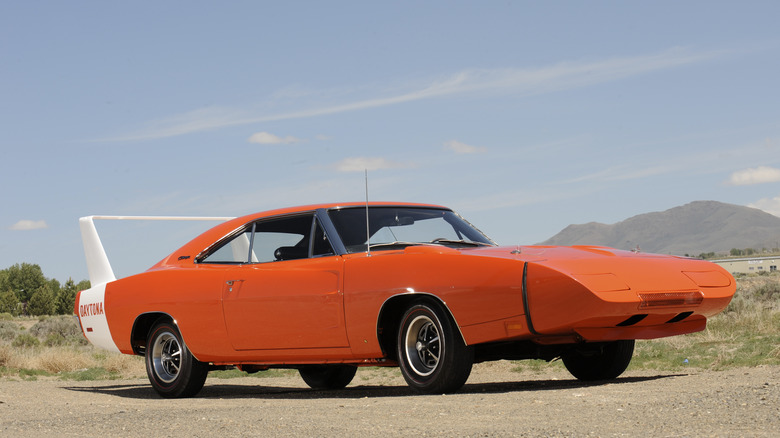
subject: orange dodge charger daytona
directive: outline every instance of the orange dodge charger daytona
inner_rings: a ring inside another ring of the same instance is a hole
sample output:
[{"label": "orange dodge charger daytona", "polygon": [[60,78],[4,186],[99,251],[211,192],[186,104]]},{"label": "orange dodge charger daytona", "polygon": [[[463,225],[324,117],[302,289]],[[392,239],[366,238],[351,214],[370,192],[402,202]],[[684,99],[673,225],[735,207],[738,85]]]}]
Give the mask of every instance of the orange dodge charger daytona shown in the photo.
[{"label": "orange dodge charger daytona", "polygon": [[143,273],[116,280],[92,221],[119,217],[88,216],[80,219],[92,288],[79,293],[74,307],[84,336],[95,345],[110,350],[144,356],[150,384],[162,397],[188,397],[200,392],[209,370],[236,367],[249,373],[274,368],[296,368],[305,382],[314,389],[338,389],[350,384],[358,366],[398,366],[410,387],[427,394],[458,391],[467,380],[474,362],[503,359],[561,359],[573,376],[585,380],[614,379],[622,373],[631,361],[635,340],[665,337],[704,330],[707,319],[727,307],[736,289],[733,277],[719,266],[702,260],[616,250],[603,247],[499,246],[457,214],[442,206],[402,203],[346,203],[287,208],[230,219],[201,234]]}]

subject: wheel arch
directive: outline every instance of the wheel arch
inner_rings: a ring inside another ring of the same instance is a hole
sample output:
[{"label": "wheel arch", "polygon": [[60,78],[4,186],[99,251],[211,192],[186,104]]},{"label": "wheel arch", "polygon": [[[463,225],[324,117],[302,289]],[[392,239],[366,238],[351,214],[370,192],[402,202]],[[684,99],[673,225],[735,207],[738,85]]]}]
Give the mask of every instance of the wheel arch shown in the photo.
[{"label": "wheel arch", "polygon": [[424,301],[432,302],[440,306],[452,320],[457,328],[462,338],[463,336],[456,318],[443,299],[433,294],[421,292],[409,292],[395,295],[386,299],[381,308],[377,320],[377,338],[383,353],[387,357],[393,360],[397,360],[396,353],[397,333],[400,327],[401,319],[406,311],[408,309],[417,302]]},{"label": "wheel arch", "polygon": [[163,312],[148,312],[140,315],[135,319],[131,333],[131,344],[134,354],[145,357],[149,331],[158,321],[166,321],[178,326],[175,319],[170,314]]}]

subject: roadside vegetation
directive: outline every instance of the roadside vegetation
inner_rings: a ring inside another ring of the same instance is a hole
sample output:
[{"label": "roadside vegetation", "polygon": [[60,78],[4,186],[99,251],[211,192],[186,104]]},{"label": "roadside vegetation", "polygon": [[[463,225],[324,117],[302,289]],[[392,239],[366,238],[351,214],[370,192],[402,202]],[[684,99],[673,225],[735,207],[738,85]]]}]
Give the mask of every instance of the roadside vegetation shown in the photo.
[{"label": "roadside vegetation", "polygon": [[70,380],[83,380],[106,379],[140,376],[145,372],[143,362],[136,357],[117,354],[104,351],[91,346],[82,335],[73,316],[14,317],[8,313],[1,313],[0,318],[0,376],[27,379],[35,379],[46,376],[54,376]]},{"label": "roadside vegetation", "polygon": [[[711,319],[705,331],[689,335],[638,342],[629,370],[677,371],[688,368],[717,370],[764,365],[780,365],[780,273],[737,276],[737,292],[727,310]],[[7,313],[0,313],[0,378],[25,379],[54,378],[76,380],[112,379],[145,377],[144,358],[106,352],[90,345],[83,337],[72,315],[43,316],[17,316]],[[549,363],[542,361],[517,361],[514,369],[519,372],[540,372],[563,367],[560,361]],[[213,372],[211,377],[226,378],[244,376],[248,374],[234,370]],[[294,374],[294,371],[272,370],[258,373],[252,376],[264,377]],[[376,370],[383,373],[394,370]]]},{"label": "roadside vegetation", "polygon": [[[698,258],[707,260],[714,259],[722,259],[735,258],[750,257],[754,256],[759,257],[765,257],[780,256],[780,248],[763,248],[759,250],[752,248],[738,249],[740,248],[732,248],[728,253],[724,252],[708,252],[699,254]],[[693,256],[689,254],[685,254],[685,256]]]},{"label": "roadside vegetation", "polygon": [[737,275],[737,291],[734,298],[725,311],[711,319],[704,331],[688,335],[638,342],[634,358],[629,369],[655,369],[676,370],[687,367],[693,367],[717,370],[742,366],[775,365],[780,364],[780,274],[776,273]]},{"label": "roadside vegetation", "polygon": [[5,313],[15,316],[68,315],[73,314],[75,298],[78,291],[88,289],[90,285],[89,281],[83,280],[77,283],[70,278],[62,285],[57,279],[50,279],[45,277],[40,266],[36,264],[23,263],[14,265],[6,269],[0,270],[0,314]]}]

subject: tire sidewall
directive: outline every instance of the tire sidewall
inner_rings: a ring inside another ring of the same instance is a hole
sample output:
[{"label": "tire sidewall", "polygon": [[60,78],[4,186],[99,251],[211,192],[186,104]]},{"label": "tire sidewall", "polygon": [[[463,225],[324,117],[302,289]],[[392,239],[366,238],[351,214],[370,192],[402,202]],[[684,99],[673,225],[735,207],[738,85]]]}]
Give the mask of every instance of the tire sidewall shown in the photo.
[{"label": "tire sidewall", "polygon": [[[208,370],[205,364],[198,362],[189,351],[176,325],[169,322],[161,322],[154,325],[150,331],[147,340],[147,345],[145,361],[147,374],[152,386],[161,396],[170,398],[177,397],[185,397],[194,395],[202,388]],[[167,333],[173,335],[178,343],[180,350],[180,361],[179,372],[173,380],[168,382],[161,379],[154,367],[153,347],[158,338]]]},{"label": "tire sidewall", "polygon": [[[442,305],[431,300],[422,300],[411,305],[402,317],[398,331],[396,351],[402,374],[408,385],[420,393],[435,394],[458,391],[468,379],[474,359],[473,349],[465,345],[463,339],[454,322]],[[407,332],[411,323],[420,315],[429,318],[435,326],[440,338],[440,344],[439,359],[434,370],[430,374],[422,375],[416,372],[409,362],[406,344]]]},{"label": "tire sidewall", "polygon": [[347,386],[353,379],[357,371],[357,367],[352,365],[314,365],[310,366],[299,368],[299,373],[304,382],[313,389],[318,390],[330,390],[341,389]]},{"label": "tire sidewall", "polygon": [[588,381],[608,380],[615,379],[626,370],[632,358],[635,344],[635,340],[622,340],[603,343],[601,354],[594,354],[586,356],[574,351],[564,354],[562,358],[565,366],[570,373],[579,380]]},{"label": "tire sidewall", "polygon": [[[417,304],[409,309],[403,317],[400,328],[398,342],[398,351],[399,363],[403,371],[404,377],[412,382],[408,382],[416,387],[423,388],[430,385],[438,376],[442,371],[447,355],[449,354],[448,343],[449,336],[445,332],[439,317],[432,308],[425,304]],[[408,353],[405,347],[406,343],[407,332],[409,329],[409,324],[420,316],[425,316],[429,318],[436,327],[440,337],[440,357],[435,369],[430,374],[424,375],[420,375],[409,363]]]}]

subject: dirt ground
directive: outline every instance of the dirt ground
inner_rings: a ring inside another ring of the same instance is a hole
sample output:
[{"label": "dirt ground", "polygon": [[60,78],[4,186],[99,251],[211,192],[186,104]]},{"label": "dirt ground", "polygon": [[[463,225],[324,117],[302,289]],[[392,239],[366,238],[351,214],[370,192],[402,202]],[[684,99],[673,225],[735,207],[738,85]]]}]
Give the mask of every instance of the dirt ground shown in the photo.
[{"label": "dirt ground", "polygon": [[172,400],[158,398],[145,379],[79,382],[50,379],[34,381],[0,380],[0,437],[66,436],[396,436],[639,436],[662,437],[691,436],[778,436],[780,429],[780,367],[766,366],[717,372],[687,369],[679,372],[628,372],[613,382],[594,384],[578,382],[564,371],[525,372],[520,374],[510,371],[512,365],[504,361],[477,365],[464,389],[454,395],[415,396],[395,370],[361,369],[349,388],[337,391],[312,391],[297,376],[265,378],[209,379],[197,398]]}]

